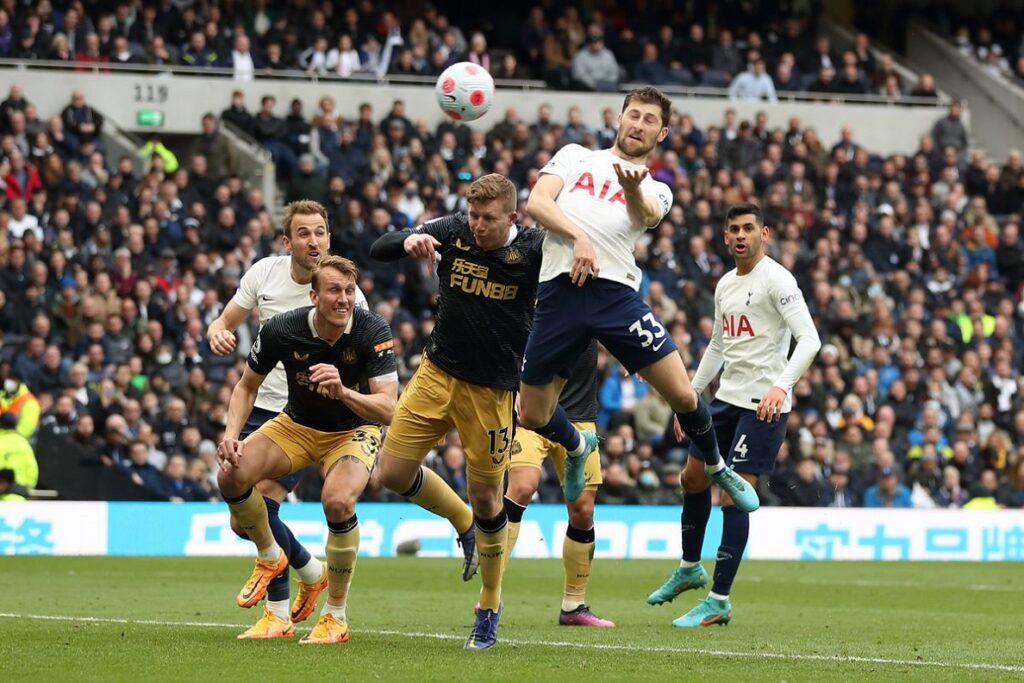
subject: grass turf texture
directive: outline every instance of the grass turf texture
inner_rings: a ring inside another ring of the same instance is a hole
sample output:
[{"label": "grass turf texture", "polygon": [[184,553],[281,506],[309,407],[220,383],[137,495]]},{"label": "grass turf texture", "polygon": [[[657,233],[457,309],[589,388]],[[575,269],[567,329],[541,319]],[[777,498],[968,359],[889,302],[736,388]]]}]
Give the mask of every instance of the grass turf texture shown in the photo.
[{"label": "grass turf texture", "polygon": [[311,626],[320,608],[291,641],[237,641],[234,636],[256,620],[262,607],[242,611],[233,598],[252,565],[245,559],[7,557],[0,559],[4,586],[0,607],[0,660],[5,680],[169,680],[194,681],[314,680],[335,673],[349,680],[525,681],[583,676],[587,680],[673,680],[694,676],[704,680],[926,680],[1005,680],[1024,677],[1024,572],[1015,564],[745,562],[733,592],[733,623],[694,631],[673,629],[669,623],[706,595],[704,591],[685,593],[668,606],[650,607],[644,599],[673,569],[672,561],[597,561],[588,597],[597,613],[618,623],[615,629],[583,629],[557,626],[562,570],[560,560],[513,560],[507,576],[499,645],[485,653],[464,652],[461,646],[471,627],[478,582],[462,583],[457,560],[360,558],[349,608],[353,639],[342,646],[299,646],[297,641]]}]

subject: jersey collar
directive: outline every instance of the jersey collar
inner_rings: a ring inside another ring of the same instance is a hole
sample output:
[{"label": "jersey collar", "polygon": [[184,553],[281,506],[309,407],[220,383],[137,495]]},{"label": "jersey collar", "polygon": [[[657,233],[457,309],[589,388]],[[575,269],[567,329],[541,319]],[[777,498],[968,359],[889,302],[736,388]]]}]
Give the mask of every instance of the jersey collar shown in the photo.
[{"label": "jersey collar", "polygon": [[[314,323],[316,308],[312,307],[307,316],[308,325],[312,336],[315,339],[321,339],[319,336]],[[349,334],[353,328],[355,315],[355,310],[353,309],[345,329],[342,336]]]}]

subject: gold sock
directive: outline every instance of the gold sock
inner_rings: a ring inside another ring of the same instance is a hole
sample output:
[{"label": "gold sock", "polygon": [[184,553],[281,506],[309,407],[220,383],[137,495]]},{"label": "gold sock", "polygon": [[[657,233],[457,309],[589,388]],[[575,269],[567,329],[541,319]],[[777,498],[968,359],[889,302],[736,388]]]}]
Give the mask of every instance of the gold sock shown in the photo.
[{"label": "gold sock", "polygon": [[326,546],[326,555],[328,567],[328,602],[335,607],[345,607],[356,564],[360,537],[358,522],[352,517],[352,526],[341,532],[329,530]]},{"label": "gold sock", "polygon": [[466,504],[455,492],[436,472],[425,467],[421,467],[423,478],[419,491],[409,499],[426,510],[448,519],[458,533],[465,533],[473,524],[472,512]]},{"label": "gold sock", "polygon": [[566,536],[563,543],[563,562],[565,573],[565,581],[562,607],[563,611],[570,611],[584,604],[587,587],[589,580],[595,546],[595,542],[583,543],[573,540]]},{"label": "gold sock", "polygon": [[504,524],[497,532],[490,533],[482,531],[478,524],[475,530],[476,544],[479,560],[479,569],[482,585],[480,593],[480,605],[481,609],[497,610],[501,600],[501,586],[504,564],[505,549],[508,535],[508,525]]},{"label": "gold sock", "polygon": [[507,570],[507,566],[510,560],[520,532],[521,522],[513,522],[509,521],[507,525],[507,539],[505,547],[505,551],[503,557],[503,572]]},{"label": "gold sock", "polygon": [[244,500],[228,504],[232,514],[240,525],[242,529],[255,544],[257,549],[264,550],[271,547],[276,543],[270,527],[267,508],[263,497],[257,490],[250,490],[249,494]]}]

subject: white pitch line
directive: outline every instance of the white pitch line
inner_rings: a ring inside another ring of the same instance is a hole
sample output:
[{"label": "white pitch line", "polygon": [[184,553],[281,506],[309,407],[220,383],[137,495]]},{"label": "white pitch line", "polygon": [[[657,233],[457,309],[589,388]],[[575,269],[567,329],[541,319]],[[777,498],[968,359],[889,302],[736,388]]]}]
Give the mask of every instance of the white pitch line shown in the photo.
[{"label": "white pitch line", "polygon": [[[824,579],[800,578],[796,583],[812,585],[825,585],[891,588],[907,588],[930,589],[932,588],[919,582],[901,581],[884,581],[865,579]],[[1020,587],[1003,585],[987,584],[973,584],[958,587],[957,590],[986,592],[1005,592],[1016,593],[1020,591]],[[756,576],[748,576],[743,578],[743,582],[762,583],[794,583],[788,579],[773,579]]]},{"label": "white pitch line", "polygon": [[[715,657],[803,661],[837,663],[865,663],[898,666],[909,666],[1024,673],[1024,666],[965,662],[961,663],[930,660],[910,660],[842,655],[814,655],[795,653],[731,651],[718,649],[590,643],[571,641],[549,641],[510,639],[498,641],[507,645],[598,650],[680,654],[691,654]],[[73,616],[63,615],[41,615],[0,612],[0,618],[134,625],[176,626],[183,627],[244,629],[250,625],[217,622],[173,621]],[[463,636],[451,634],[389,630],[357,629],[355,633],[440,640],[464,640]]]}]

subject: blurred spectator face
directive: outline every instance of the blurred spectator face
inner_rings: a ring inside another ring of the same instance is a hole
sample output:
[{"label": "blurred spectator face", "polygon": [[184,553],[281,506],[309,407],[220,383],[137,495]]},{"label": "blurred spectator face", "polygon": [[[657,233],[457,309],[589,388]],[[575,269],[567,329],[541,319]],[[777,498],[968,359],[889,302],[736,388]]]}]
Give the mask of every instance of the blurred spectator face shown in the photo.
[{"label": "blurred spectator face", "polygon": [[180,481],[184,479],[186,475],[186,461],[184,457],[180,455],[174,455],[169,458],[165,467],[164,475],[169,479],[176,481]]},{"label": "blurred spectator face", "polygon": [[148,463],[148,458],[149,450],[148,446],[140,441],[132,442],[130,449],[130,456],[132,463],[138,466],[144,465]]}]

